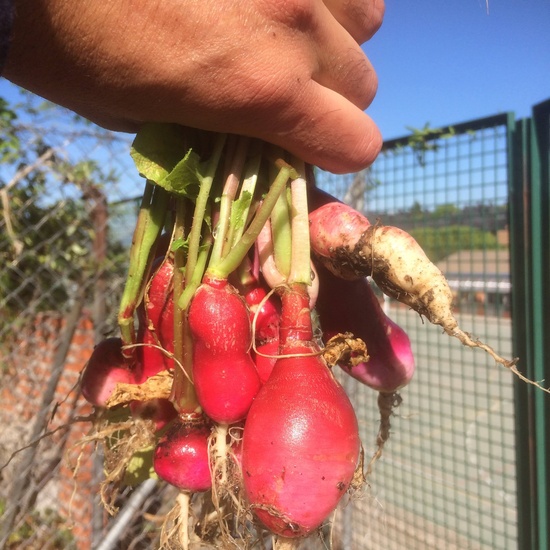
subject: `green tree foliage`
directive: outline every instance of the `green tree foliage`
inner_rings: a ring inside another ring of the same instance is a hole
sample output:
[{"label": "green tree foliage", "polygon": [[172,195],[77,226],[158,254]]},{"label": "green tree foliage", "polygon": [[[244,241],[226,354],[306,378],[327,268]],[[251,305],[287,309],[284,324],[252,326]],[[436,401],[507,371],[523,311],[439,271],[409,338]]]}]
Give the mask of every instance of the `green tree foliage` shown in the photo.
[{"label": "green tree foliage", "polygon": [[[35,105],[15,106],[0,98],[0,315],[4,321],[15,320],[23,310],[34,312],[51,309],[62,309],[73,293],[75,287],[92,278],[108,264],[111,269],[122,270],[122,245],[112,240],[107,242],[102,253],[98,254],[98,237],[106,223],[107,207],[104,191],[106,185],[114,183],[116,176],[112,173],[104,173],[97,161],[81,157],[74,161],[58,143],[67,143],[64,136],[53,130],[43,131],[41,124],[44,109],[52,109],[58,118],[64,116],[59,107],[49,106],[40,108]],[[78,128],[78,122],[73,120],[72,131]]]},{"label": "green tree foliage", "polygon": [[436,262],[457,251],[466,249],[470,250],[475,249],[494,249],[499,248],[499,244],[495,235],[487,231],[483,231],[474,227],[463,225],[451,225],[443,227],[422,227],[410,230],[411,234],[422,247],[430,259],[434,262]]}]

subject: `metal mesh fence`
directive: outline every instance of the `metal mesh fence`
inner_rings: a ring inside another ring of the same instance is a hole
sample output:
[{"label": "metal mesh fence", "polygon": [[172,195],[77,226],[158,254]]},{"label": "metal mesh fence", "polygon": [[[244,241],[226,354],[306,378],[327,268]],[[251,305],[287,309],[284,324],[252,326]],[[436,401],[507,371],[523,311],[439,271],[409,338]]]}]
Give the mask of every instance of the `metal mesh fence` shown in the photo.
[{"label": "metal mesh fence", "polygon": [[[511,549],[517,546],[513,376],[479,351],[464,348],[459,342],[394,301],[386,300],[386,312],[409,333],[418,369],[411,384],[401,392],[403,401],[392,420],[391,437],[375,469],[364,497],[351,505],[352,549],[408,549],[447,548]],[[377,218],[386,225],[395,225],[413,233],[446,275],[454,292],[456,316],[462,328],[495,347],[500,353],[511,357],[510,289],[507,229],[507,140],[505,123],[482,128],[474,123],[470,127],[416,144],[408,140],[389,143],[370,171],[358,179],[354,176],[345,181],[323,174],[319,179],[323,187],[348,201],[354,197],[350,190],[354,185],[368,190],[356,195],[373,224]],[[378,416],[375,394],[367,388],[353,384],[351,391],[359,413],[366,453],[373,452]]]},{"label": "metal mesh fence", "polygon": [[[142,183],[129,160],[129,138],[87,125],[58,109],[39,111],[32,97],[16,119],[3,119],[0,171],[2,206],[0,221],[0,382],[3,437],[0,446],[0,465],[4,465],[0,495],[0,537],[6,548],[155,548],[160,525],[174,495],[162,483],[151,483],[123,494],[119,503],[127,521],[109,520],[96,498],[102,471],[91,446],[77,445],[90,429],[84,418],[91,412],[76,391],[78,376],[95,342],[116,332],[116,311],[125,275],[128,249]],[[517,547],[514,430],[514,406],[511,375],[477,350],[469,350],[394,301],[385,300],[386,313],[407,330],[412,342],[418,369],[414,379],[401,393],[403,400],[392,419],[391,437],[369,480],[369,487],[338,512],[338,549],[509,549]],[[349,176],[317,175],[320,186],[367,213],[370,218],[411,231],[447,275],[456,297],[456,315],[463,329],[491,344],[504,356],[511,354],[509,261],[507,243],[507,132],[501,121],[484,121],[420,140],[389,143],[372,169]],[[341,377],[357,408],[367,459],[373,451],[378,425],[376,393]],[[73,421],[70,431],[62,427]]]}]

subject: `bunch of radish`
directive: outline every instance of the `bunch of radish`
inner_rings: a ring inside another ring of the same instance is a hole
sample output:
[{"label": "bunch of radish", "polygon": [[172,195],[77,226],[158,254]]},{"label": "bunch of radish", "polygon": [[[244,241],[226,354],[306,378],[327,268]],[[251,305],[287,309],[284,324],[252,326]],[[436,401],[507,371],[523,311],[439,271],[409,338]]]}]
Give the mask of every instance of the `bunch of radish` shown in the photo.
[{"label": "bunch of radish", "polygon": [[[493,350],[460,330],[452,314],[451,294],[442,274],[428,259],[412,238],[397,228],[373,225],[361,214],[316,189],[307,166],[271,146],[241,137],[194,132],[174,125],[146,125],[135,139],[132,154],[139,172],[147,181],[130,254],[128,276],[119,311],[120,337],[107,339],[95,348],[82,376],[82,394],[100,409],[126,409],[131,418],[148,418],[155,443],[151,462],[157,476],[178,488],[176,533],[184,549],[191,543],[188,528],[189,503],[195,495],[206,494],[217,511],[222,545],[246,546],[256,536],[247,533],[272,532],[277,548],[293,548],[329,520],[344,495],[363,479],[359,432],[354,407],[332,370],[336,367],[377,392],[381,419],[375,452],[367,473],[387,440],[392,407],[400,402],[398,391],[411,381],[415,367],[409,339],[402,329],[384,314],[366,276],[370,276],[386,294],[401,301],[467,345],[481,347],[511,369],[515,365],[500,358]],[[342,341],[362,341],[364,354],[346,348],[333,365],[325,354],[333,339],[344,335]],[[227,517],[239,518],[239,525],[228,528]]]}]

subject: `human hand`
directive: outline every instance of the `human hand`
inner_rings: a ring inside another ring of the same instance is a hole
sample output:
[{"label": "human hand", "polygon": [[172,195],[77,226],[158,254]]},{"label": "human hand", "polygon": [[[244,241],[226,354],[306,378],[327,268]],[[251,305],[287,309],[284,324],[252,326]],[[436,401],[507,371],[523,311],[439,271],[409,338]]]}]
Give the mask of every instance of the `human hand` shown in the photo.
[{"label": "human hand", "polygon": [[192,0],[134,1],[17,0],[13,40],[3,76],[40,95],[66,107],[107,128],[136,132],[142,122],[172,122],[208,130],[248,135],[279,145],[307,162],[334,172],[351,172],[365,167],[373,161],[381,145],[381,136],[371,119],[363,111],[374,98],[378,79],[359,45],[377,32],[384,12],[383,0],[251,0],[242,3],[231,0]]}]

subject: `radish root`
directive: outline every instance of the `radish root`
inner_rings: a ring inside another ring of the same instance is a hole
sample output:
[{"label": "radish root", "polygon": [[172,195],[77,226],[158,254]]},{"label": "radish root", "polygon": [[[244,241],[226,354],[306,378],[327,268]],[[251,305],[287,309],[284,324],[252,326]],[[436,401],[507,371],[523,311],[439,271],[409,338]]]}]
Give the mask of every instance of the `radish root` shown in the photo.
[{"label": "radish root", "polygon": [[175,547],[184,550],[189,550],[189,518],[191,493],[180,492],[176,498],[176,502],[170,511],[166,514],[161,528],[160,543],[160,549],[171,549]]},{"label": "radish root", "polygon": [[136,452],[152,446],[155,442],[154,425],[153,421],[135,418],[122,422],[113,422],[106,418],[101,418],[95,425],[91,434],[80,439],[74,446],[83,446],[89,442],[103,443],[105,477],[100,486],[100,496],[103,507],[112,516],[116,515],[118,509],[115,504],[123,484],[126,471],[133,457]]},{"label": "radish root", "polygon": [[241,488],[241,478],[239,474],[240,470],[234,449],[240,442],[242,435],[239,430],[226,424],[217,424],[210,437],[209,444],[210,463],[212,483],[212,496],[211,500],[215,510],[219,527],[221,540],[225,547],[237,547],[229,522],[234,523],[236,527],[245,523],[246,509],[240,494]]},{"label": "radish root", "polygon": [[393,414],[395,409],[402,403],[402,399],[398,392],[389,393],[379,392],[377,401],[380,415],[379,431],[378,432],[376,442],[377,447],[366,469],[365,478],[369,476],[372,473],[374,465],[381,457],[385,445],[389,439],[391,426],[390,419]]},{"label": "radish root", "polygon": [[274,538],[273,550],[296,550],[300,543],[300,539],[294,539],[282,537],[279,536]]},{"label": "radish root", "polygon": [[482,349],[490,355],[496,362],[501,364],[507,368],[517,376],[524,382],[533,385],[547,393],[550,393],[550,388],[547,388],[528,378],[519,371],[516,366],[519,358],[515,358],[511,360],[506,360],[499,355],[488,345],[482,342],[478,339],[473,339],[470,334],[461,330],[458,325],[452,330],[445,329],[445,332],[451,336],[456,337],[464,345],[468,347]]},{"label": "radish root", "polygon": [[179,507],[178,528],[178,538],[183,550],[188,550],[189,546],[189,507],[190,497],[189,493],[182,492],[177,496],[176,501]]},{"label": "radish root", "polygon": [[146,401],[154,399],[169,399],[173,381],[173,374],[171,371],[163,370],[147,379],[143,384],[117,383],[112,395],[109,398],[106,403],[106,408],[112,408],[118,405],[127,404],[134,400],[141,401]]},{"label": "radish root", "polygon": [[352,333],[347,332],[337,334],[328,340],[322,352],[323,357],[329,367],[333,367],[340,363],[348,368],[352,368],[358,364],[369,360],[368,351],[365,342],[359,338],[355,338]]}]

